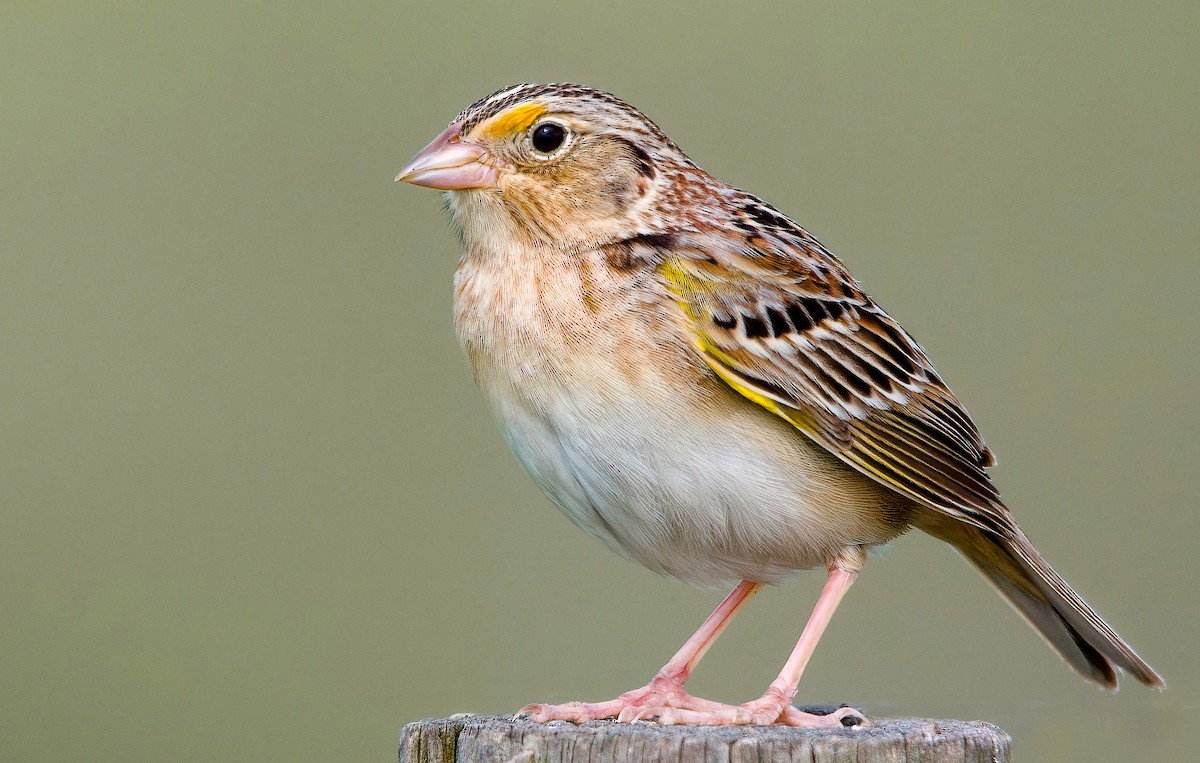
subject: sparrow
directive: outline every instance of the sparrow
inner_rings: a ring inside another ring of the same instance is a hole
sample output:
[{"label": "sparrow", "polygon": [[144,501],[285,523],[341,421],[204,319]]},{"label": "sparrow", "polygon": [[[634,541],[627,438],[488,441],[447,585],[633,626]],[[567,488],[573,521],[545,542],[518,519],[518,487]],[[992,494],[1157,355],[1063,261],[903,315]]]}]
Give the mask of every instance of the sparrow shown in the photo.
[{"label": "sparrow", "polygon": [[[847,706],[822,716],[791,706],[801,675],[838,604],[856,579],[870,550],[916,527],[956,548],[1083,678],[1116,689],[1120,669],[1152,688],[1165,682],[1048,564],[1018,526],[986,471],[997,462],[971,418],[912,337],[862,289],[845,266],[806,230],[767,202],[705,173],[645,115],[612,95],[580,84],[523,84],[502,88],[471,105],[402,169],[396,180],[445,191],[446,206],[464,248],[454,279],[454,323],[471,371],[497,418],[507,443],[535,482],[571,521],[618,553],[664,576],[703,586],[735,583],[733,590],[648,684],[609,701],[529,705],[521,711],[535,721],[654,720],[666,724],[778,724],[836,727],[868,723],[860,712]],[[761,588],[798,571],[824,567],[827,581],[793,651],[761,698],[731,706],[685,692],[686,678],[737,611]]]}]

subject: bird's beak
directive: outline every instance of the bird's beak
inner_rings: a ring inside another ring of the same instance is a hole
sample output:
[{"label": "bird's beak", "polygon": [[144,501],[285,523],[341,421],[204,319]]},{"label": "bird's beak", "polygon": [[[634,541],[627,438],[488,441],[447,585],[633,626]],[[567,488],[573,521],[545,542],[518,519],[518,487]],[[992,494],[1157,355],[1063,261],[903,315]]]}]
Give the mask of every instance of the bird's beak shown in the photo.
[{"label": "bird's beak", "polygon": [[451,125],[411,159],[409,163],[400,171],[395,180],[442,190],[484,189],[497,187],[498,172],[484,148],[476,144],[460,140],[461,132],[459,125]]}]

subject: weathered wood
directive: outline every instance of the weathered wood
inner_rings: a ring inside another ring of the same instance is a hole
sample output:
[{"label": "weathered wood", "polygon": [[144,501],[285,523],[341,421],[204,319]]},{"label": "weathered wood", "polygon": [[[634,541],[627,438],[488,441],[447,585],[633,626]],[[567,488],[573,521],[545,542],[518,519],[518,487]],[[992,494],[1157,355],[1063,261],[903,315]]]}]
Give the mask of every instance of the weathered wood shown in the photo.
[{"label": "weathered wood", "polygon": [[941,763],[1008,763],[1011,740],[1002,729],[981,721],[910,719],[871,719],[873,726],[839,729],[801,729],[779,726],[757,727],[692,727],[601,721],[577,725],[564,722],[540,724],[526,720],[465,714],[407,724],[401,734],[399,756],[400,763],[604,763],[617,761],[735,763]]}]

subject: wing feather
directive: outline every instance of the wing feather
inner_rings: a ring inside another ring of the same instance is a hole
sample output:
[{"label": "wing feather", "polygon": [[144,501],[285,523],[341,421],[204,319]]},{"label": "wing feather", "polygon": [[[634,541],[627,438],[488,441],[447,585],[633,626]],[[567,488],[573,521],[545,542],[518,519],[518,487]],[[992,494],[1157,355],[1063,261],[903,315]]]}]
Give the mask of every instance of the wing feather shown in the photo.
[{"label": "wing feather", "polygon": [[921,347],[860,289],[838,261],[805,232],[784,218],[773,218],[778,229],[758,231],[749,248],[728,251],[729,238],[718,231],[679,236],[657,270],[688,316],[702,360],[734,390],[787,420],[852,467],[920,503],[989,531],[1008,529],[1012,522],[984,468],[995,463],[972,420],[935,371]]}]

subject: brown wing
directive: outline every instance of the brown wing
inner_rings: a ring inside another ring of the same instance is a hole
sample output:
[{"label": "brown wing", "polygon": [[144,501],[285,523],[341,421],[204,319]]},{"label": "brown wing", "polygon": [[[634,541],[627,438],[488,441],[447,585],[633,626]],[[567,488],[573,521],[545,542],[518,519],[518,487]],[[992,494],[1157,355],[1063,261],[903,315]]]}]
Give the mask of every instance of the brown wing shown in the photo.
[{"label": "brown wing", "polygon": [[986,530],[1009,529],[1012,522],[984,468],[995,462],[973,422],[912,338],[861,290],[838,261],[805,232],[785,218],[776,217],[776,226],[788,225],[786,237],[769,230],[747,237],[747,248],[730,253],[728,234],[681,237],[657,270],[692,320],[699,353],[711,369],[735,391],[781,416],[856,469],[920,503]]}]

